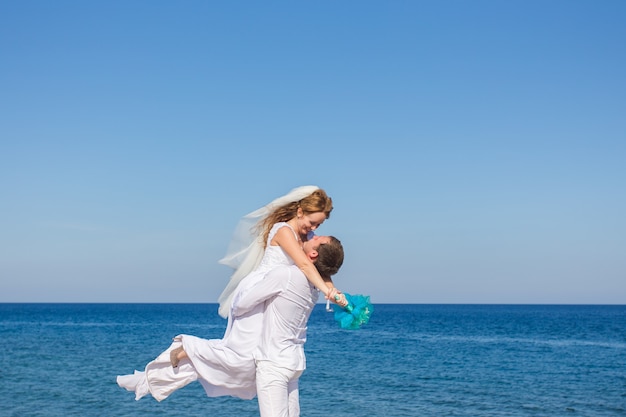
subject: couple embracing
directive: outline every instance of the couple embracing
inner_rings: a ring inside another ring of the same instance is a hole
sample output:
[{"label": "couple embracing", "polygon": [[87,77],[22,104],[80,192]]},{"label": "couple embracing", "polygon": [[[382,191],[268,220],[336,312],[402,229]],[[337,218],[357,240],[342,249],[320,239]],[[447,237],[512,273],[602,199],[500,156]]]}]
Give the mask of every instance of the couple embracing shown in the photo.
[{"label": "couple embracing", "polygon": [[236,269],[220,298],[219,314],[229,319],[223,338],[207,340],[190,335],[177,335],[171,346],[142,370],[130,375],[118,376],[117,381],[120,386],[134,392],[137,400],[148,394],[160,401],[168,397],[174,391],[198,379],[209,397],[229,395],[245,399],[258,398],[261,417],[299,416],[298,380],[306,366],[303,346],[306,339],[306,324],[321,291],[325,297],[342,306],[347,304],[345,296],[335,288],[331,278],[342,266],[344,255],[340,241],[330,236],[318,236],[313,233],[330,215],[333,200],[320,188],[313,186],[295,188],[290,193],[247,215],[240,221],[226,256],[220,262]]}]

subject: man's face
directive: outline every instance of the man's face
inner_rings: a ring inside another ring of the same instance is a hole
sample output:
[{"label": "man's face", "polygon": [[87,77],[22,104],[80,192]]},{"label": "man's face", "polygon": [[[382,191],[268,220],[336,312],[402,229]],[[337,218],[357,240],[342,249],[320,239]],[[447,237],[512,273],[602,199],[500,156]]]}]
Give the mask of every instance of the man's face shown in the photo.
[{"label": "man's face", "polygon": [[303,244],[303,250],[308,257],[313,251],[317,251],[320,245],[330,243],[330,236],[319,236],[315,235],[310,239]]}]

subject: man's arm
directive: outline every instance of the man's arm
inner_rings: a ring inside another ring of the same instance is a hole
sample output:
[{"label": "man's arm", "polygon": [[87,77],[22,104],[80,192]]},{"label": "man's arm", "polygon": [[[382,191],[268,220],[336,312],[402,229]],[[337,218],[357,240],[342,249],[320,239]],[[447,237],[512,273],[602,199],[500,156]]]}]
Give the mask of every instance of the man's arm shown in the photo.
[{"label": "man's arm", "polygon": [[285,289],[291,273],[290,268],[286,267],[277,267],[267,273],[265,277],[251,288],[238,302],[233,308],[232,315],[236,317],[246,313],[258,305],[280,293]]}]

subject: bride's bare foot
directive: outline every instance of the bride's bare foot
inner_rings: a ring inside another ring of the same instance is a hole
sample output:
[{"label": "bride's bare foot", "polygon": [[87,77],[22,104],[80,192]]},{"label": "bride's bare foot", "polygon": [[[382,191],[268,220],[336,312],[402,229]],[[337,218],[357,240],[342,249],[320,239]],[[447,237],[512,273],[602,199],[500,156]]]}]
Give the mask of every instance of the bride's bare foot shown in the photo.
[{"label": "bride's bare foot", "polygon": [[180,361],[180,360],[187,357],[186,353],[184,351],[182,346],[179,347],[174,349],[170,352],[170,361],[173,368],[177,368]]}]

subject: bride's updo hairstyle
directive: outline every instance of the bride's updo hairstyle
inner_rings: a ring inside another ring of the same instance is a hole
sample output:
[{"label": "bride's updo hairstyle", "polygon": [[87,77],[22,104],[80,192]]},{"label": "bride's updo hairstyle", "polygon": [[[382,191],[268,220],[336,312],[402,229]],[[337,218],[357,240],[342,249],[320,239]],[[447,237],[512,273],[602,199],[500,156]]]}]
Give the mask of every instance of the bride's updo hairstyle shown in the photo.
[{"label": "bride's updo hairstyle", "polygon": [[304,215],[320,212],[323,212],[328,219],[333,208],[332,204],[332,200],[323,189],[318,189],[309,195],[298,201],[289,203],[276,209],[266,217],[260,225],[263,231],[263,241],[265,247],[271,229],[273,225],[279,222],[286,222],[297,216],[298,208],[301,208]]}]

